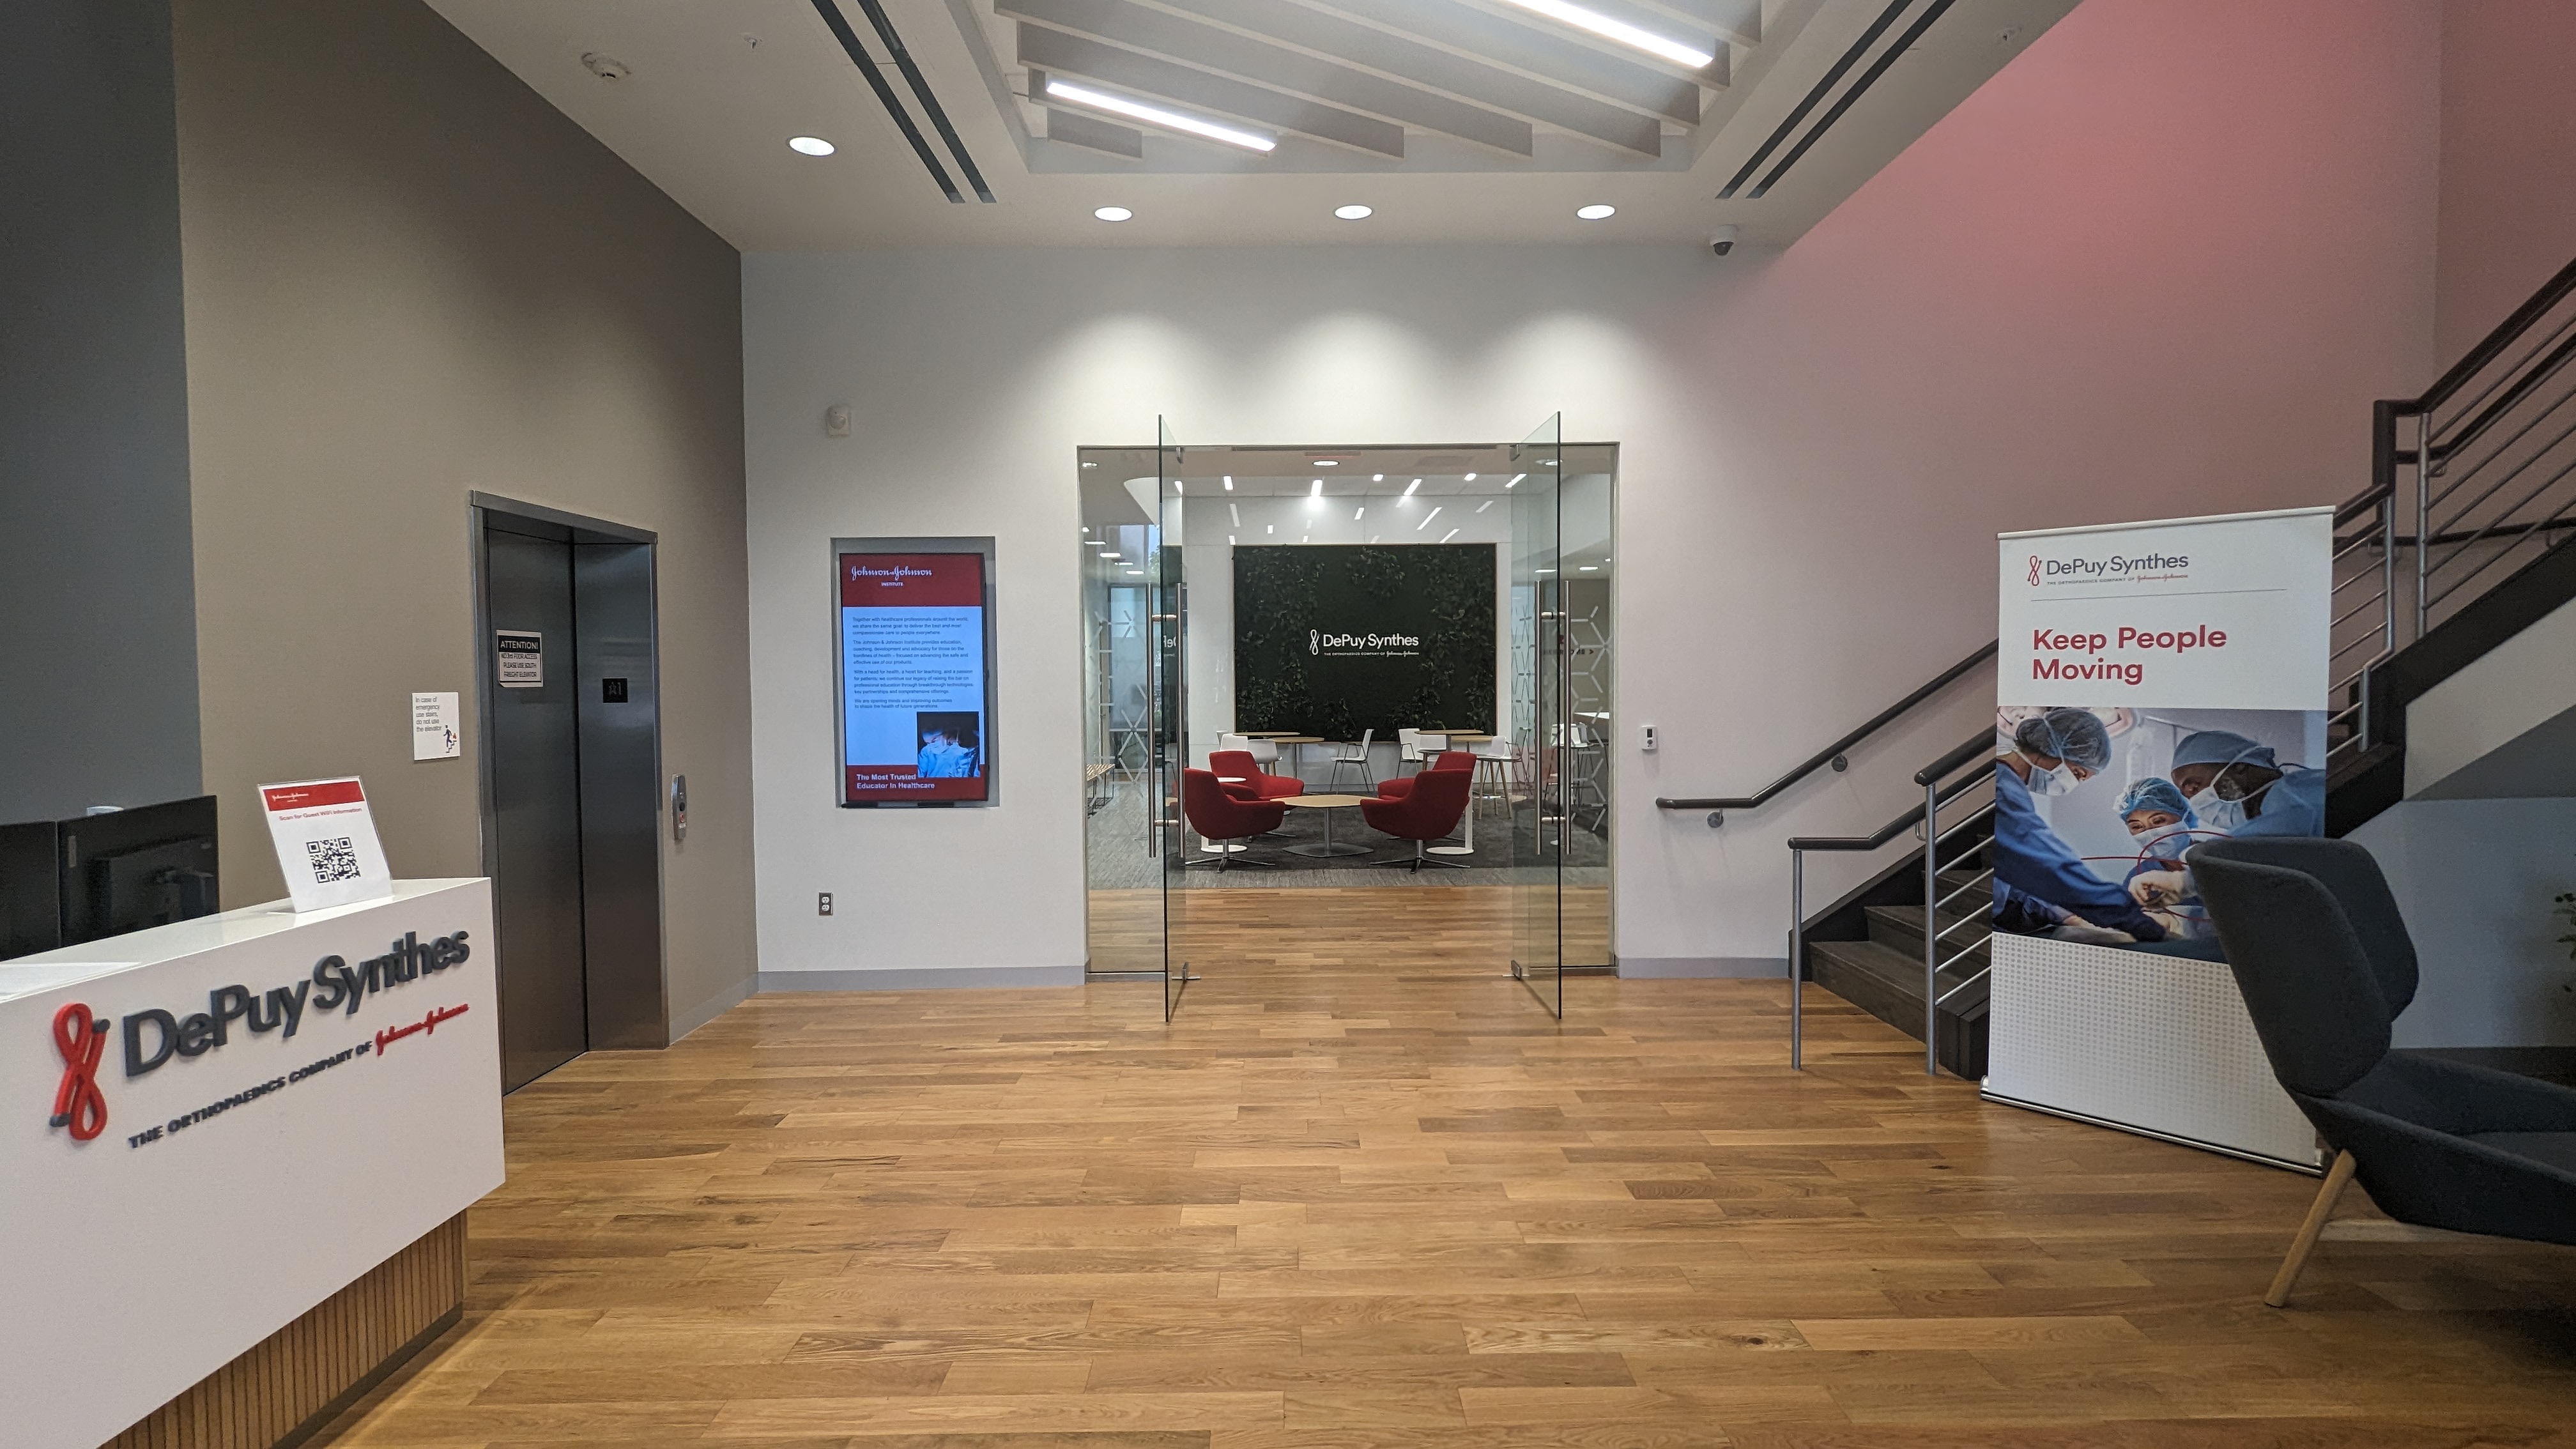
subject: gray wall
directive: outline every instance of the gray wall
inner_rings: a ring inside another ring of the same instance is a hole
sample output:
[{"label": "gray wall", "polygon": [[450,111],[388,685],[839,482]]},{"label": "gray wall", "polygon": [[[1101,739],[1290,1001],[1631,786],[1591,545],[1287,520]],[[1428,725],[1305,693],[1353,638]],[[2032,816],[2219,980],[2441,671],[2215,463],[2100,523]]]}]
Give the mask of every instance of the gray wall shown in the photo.
[{"label": "gray wall", "polygon": [[180,242],[169,10],[164,0],[10,0],[0,43],[0,622],[0,821],[60,817],[92,804],[139,804],[197,793],[200,771]]},{"label": "gray wall", "polygon": [[[406,707],[411,691],[460,691],[471,712],[476,682],[467,495],[477,489],[657,532],[664,770],[690,777],[691,837],[679,848],[663,833],[670,1004],[682,1028],[746,991],[752,969],[751,828],[738,254],[416,0],[177,0],[175,16],[206,783],[221,797],[228,840],[257,843],[256,783],[348,772],[364,776],[393,870],[405,877],[479,874],[478,758],[413,763]],[[227,905],[279,895],[274,861],[254,844],[228,854]]]}]

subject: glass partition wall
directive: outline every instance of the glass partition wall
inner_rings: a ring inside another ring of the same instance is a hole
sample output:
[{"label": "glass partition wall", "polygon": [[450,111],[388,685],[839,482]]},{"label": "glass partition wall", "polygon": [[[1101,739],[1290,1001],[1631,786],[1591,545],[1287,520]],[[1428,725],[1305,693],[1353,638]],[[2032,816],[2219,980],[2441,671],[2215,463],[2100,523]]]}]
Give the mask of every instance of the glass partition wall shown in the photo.
[{"label": "glass partition wall", "polygon": [[[1243,893],[1299,888],[1436,890],[1437,929],[1452,952],[1471,936],[1493,971],[1513,970],[1551,1011],[1562,1011],[1558,970],[1608,964],[1610,543],[1616,447],[1560,444],[1553,422],[1518,444],[1345,448],[1183,447],[1165,431],[1155,446],[1080,450],[1083,691],[1091,972],[1162,980],[1168,1013],[1194,971],[1224,970],[1231,931],[1262,930],[1261,950],[1275,953],[1278,898]],[[1229,790],[1296,795],[1267,831],[1227,840],[1192,810],[1183,772],[1215,766]],[[1364,803],[1441,760],[1472,774],[1468,800],[1403,821]],[[1410,913],[1401,896],[1323,898],[1290,914],[1329,934],[1372,907]]]}]

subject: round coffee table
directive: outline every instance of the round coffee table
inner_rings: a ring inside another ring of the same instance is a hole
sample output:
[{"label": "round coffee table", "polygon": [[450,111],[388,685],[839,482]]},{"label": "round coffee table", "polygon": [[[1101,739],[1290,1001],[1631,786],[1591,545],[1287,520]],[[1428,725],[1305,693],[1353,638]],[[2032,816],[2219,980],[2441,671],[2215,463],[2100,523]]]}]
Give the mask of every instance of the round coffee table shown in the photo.
[{"label": "round coffee table", "polygon": [[1281,798],[1275,802],[1288,807],[1323,810],[1325,838],[1322,843],[1287,846],[1288,852],[1310,857],[1328,857],[1370,854],[1368,847],[1347,843],[1337,844],[1332,841],[1332,810],[1356,806],[1362,803],[1363,797],[1339,794],[1306,794]]}]

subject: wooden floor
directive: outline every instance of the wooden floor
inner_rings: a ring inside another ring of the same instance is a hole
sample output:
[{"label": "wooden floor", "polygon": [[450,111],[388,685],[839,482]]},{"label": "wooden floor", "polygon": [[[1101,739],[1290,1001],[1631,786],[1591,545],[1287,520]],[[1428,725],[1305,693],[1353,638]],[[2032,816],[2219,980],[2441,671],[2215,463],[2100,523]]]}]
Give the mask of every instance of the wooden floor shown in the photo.
[{"label": "wooden floor", "polygon": [[2257,1300],[2314,1186],[2311,1179],[1979,1102],[1968,1083],[1925,1080],[1916,1046],[1858,1012],[1810,996],[1808,1073],[1784,1069],[1784,989],[1771,982],[1569,980],[1562,1026],[1501,971],[1492,912],[1446,922],[1435,892],[1368,891],[1302,940],[1264,936],[1265,956],[1208,957],[1170,1026],[1152,983],[1047,991],[761,996],[667,1052],[589,1055],[509,1099],[510,1183],[472,1213],[468,1320],[324,1435],[331,1445],[1029,1449],[1477,1446],[2466,1446],[2576,1443],[2576,1252],[2481,1245],[2327,1243],[2291,1311]]}]

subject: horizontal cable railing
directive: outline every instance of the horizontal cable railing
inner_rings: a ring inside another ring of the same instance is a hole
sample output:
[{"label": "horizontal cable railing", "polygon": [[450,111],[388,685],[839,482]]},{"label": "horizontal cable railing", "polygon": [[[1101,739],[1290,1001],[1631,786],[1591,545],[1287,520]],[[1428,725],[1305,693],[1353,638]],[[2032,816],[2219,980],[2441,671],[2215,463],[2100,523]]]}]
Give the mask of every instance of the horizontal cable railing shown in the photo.
[{"label": "horizontal cable railing", "polygon": [[1752,795],[1733,797],[1662,797],[1655,802],[1660,810],[1711,810],[1710,826],[1722,824],[1722,811],[1758,808],[1827,764],[1839,771],[1846,767],[1846,752],[1998,654],[1999,640],[1989,642],[1912,691],[1842,737],[1834,741]]},{"label": "horizontal cable railing", "polygon": [[[1926,860],[1936,859],[1945,836],[1940,827],[1939,810],[1944,805],[1991,780],[1991,770],[1967,770],[1971,764],[1992,757],[1994,732],[1984,729],[1913,775],[1926,788],[1926,802],[1907,811],[1867,836],[1790,838],[1786,843],[1791,856],[1791,926],[1789,948],[1789,972],[1791,983],[1791,1064],[1794,1070],[1803,1068],[1802,989],[1805,963],[1804,858],[1808,852],[1851,853],[1872,851],[1925,824]],[[1933,911],[1938,869],[1927,873],[1925,933],[1928,953],[1937,952],[1940,929]],[[1933,973],[1926,973],[1927,1020],[1926,1043],[1928,1069],[1938,1071],[1931,1020],[1937,994]],[[1953,834],[1991,810],[1990,802],[1984,809],[1950,825]]]},{"label": "horizontal cable railing", "polygon": [[2569,263],[2418,398],[2382,401],[2374,406],[2373,483],[2336,510],[2329,762],[2385,744],[2391,722],[2372,719],[2371,673],[2400,648],[2434,628],[2576,530],[2576,261]]}]

